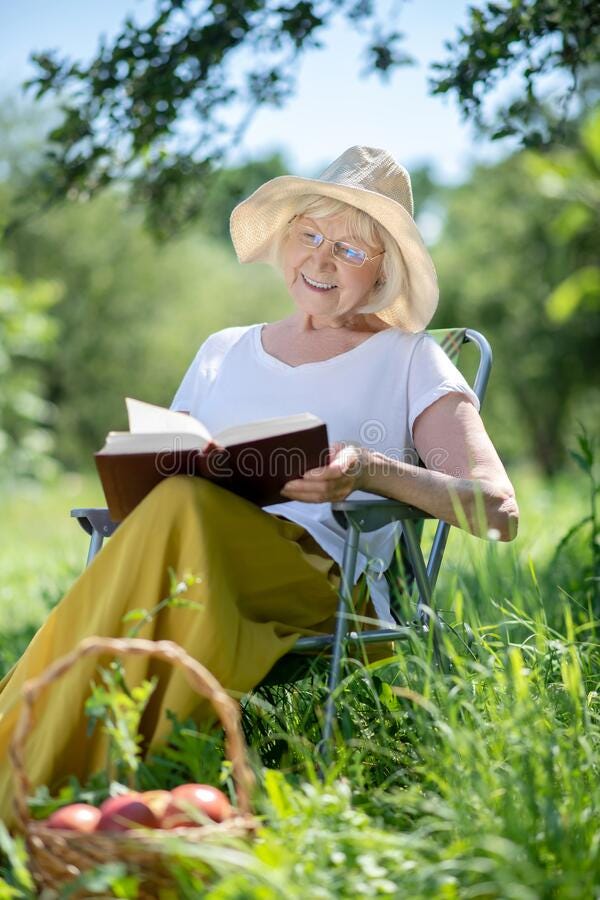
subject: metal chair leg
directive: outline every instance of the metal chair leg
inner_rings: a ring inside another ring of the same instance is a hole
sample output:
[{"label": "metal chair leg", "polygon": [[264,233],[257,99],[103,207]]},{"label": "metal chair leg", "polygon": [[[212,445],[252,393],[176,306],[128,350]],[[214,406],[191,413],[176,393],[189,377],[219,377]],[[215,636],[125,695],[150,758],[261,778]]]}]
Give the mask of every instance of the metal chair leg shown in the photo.
[{"label": "metal chair leg", "polygon": [[426,632],[430,632],[431,636],[435,661],[441,671],[446,672],[448,668],[445,656],[440,645],[440,625],[439,618],[434,612],[432,616],[432,601],[433,587],[424,560],[419,541],[415,522],[409,519],[402,521],[401,526],[404,534],[418,589],[417,617]]},{"label": "metal chair leg", "polygon": [[90,536],[90,542],[86,562],[86,568],[91,563],[94,558],[101,549],[105,538],[111,536],[119,525],[111,520],[108,509],[104,507],[100,508],[96,507],[87,507],[85,508],[77,508],[71,509],[70,515],[77,520],[82,529]]},{"label": "metal chair leg", "polygon": [[421,549],[414,520],[402,520],[401,525],[419,594],[417,606],[418,617],[423,625],[428,627],[430,616],[424,607],[431,609],[432,590]]},{"label": "metal chair leg", "polygon": [[342,566],[340,596],[338,607],[332,659],[328,682],[328,695],[325,710],[325,718],[322,742],[326,751],[333,733],[333,726],[336,710],[335,692],[340,682],[342,657],[345,636],[349,630],[349,613],[352,608],[352,600],[359,536],[359,529],[354,523],[350,522],[348,539],[345,546]]},{"label": "metal chair leg", "polygon": [[104,536],[99,532],[94,529],[91,535],[89,548],[86,563],[87,568],[94,558],[101,549],[104,541]]}]

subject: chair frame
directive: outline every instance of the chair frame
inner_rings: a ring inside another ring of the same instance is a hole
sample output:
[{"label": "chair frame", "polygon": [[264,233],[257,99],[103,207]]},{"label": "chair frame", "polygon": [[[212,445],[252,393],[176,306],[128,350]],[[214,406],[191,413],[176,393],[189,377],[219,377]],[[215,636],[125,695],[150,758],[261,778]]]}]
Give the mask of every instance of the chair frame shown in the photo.
[{"label": "chair frame", "polygon": [[[372,531],[392,522],[400,522],[408,563],[417,587],[417,624],[424,633],[430,633],[435,657],[440,666],[444,666],[438,635],[441,622],[433,607],[433,595],[450,529],[450,523],[439,520],[429,555],[426,562],[420,545],[419,528],[421,521],[435,517],[419,509],[396,500],[350,500],[332,503],[332,512],[339,524],[347,530],[341,569],[341,579],[335,633],[298,638],[292,653],[332,652],[323,731],[323,742],[326,746],[332,738],[336,711],[336,694],[341,678],[343,656],[348,645],[364,645],[396,641],[410,637],[411,628],[400,626],[362,631],[352,627],[356,623],[352,597],[360,533]],[[117,528],[106,508],[75,508],[70,513],[90,536],[90,544],[86,564],[89,565],[102,546],[105,538],[110,536]],[[471,329],[464,329],[463,343],[473,343],[479,351],[479,362],[472,388],[482,405],[492,368],[492,352],[488,340],[480,333]]]}]

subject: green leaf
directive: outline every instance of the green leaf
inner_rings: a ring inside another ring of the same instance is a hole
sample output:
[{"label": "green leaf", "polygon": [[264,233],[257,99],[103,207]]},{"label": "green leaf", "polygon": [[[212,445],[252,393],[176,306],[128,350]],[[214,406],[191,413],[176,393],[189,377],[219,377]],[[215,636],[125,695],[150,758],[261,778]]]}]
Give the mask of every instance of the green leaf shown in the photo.
[{"label": "green leaf", "polygon": [[577,435],[577,439],[581,452],[585,459],[588,465],[588,468],[591,469],[593,465],[595,456],[595,451],[594,440],[589,435],[584,426],[580,423],[580,427],[583,431]]},{"label": "green leaf", "polygon": [[20,837],[12,838],[3,822],[0,821],[0,849],[7,858],[10,864],[16,885],[20,888],[26,890],[25,896],[22,890],[15,895],[8,893],[4,896],[18,896],[22,897],[27,896],[32,896],[35,889],[34,881],[27,866],[27,854],[23,840]]},{"label": "green leaf", "polygon": [[4,879],[0,879],[0,900],[13,900],[13,898],[23,898],[23,891],[18,887],[9,885]]},{"label": "green leaf", "polygon": [[148,609],[138,608],[130,611],[123,616],[122,621],[124,623],[135,621],[143,620],[145,619],[150,620],[150,615]]},{"label": "green leaf", "polygon": [[264,779],[264,783],[267,795],[272,806],[279,817],[283,818],[289,816],[293,808],[290,803],[290,788],[285,781],[282,773],[270,769],[265,772]]},{"label": "green leaf", "polygon": [[123,898],[134,898],[138,896],[139,879],[128,872],[126,864],[122,862],[111,862],[99,866],[91,871],[84,873],[68,885],[61,895],[64,899],[76,894],[81,896],[81,890],[85,889],[94,894],[105,893],[110,890],[112,896]]},{"label": "green leaf", "polygon": [[600,109],[597,109],[588,116],[581,128],[581,133],[582,143],[596,164],[600,167]]},{"label": "green leaf", "polygon": [[567,277],[555,288],[546,301],[546,309],[548,316],[553,322],[561,323],[572,317],[584,304],[594,311],[600,309],[600,266],[585,266]]},{"label": "green leaf", "polygon": [[569,454],[573,459],[586,474],[588,474],[590,470],[590,464],[587,458],[576,451],[569,451]]}]

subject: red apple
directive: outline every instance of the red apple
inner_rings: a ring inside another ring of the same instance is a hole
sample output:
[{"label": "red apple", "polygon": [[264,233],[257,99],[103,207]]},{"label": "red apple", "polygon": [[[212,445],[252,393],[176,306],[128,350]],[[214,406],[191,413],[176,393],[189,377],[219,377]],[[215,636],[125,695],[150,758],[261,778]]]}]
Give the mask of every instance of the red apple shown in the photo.
[{"label": "red apple", "polygon": [[101,816],[96,827],[96,831],[124,831],[137,827],[156,828],[160,827],[159,819],[152,810],[143,800],[142,796],[138,793],[130,793],[109,798],[102,803],[100,808]]},{"label": "red apple", "polygon": [[160,821],[163,818],[165,811],[171,800],[171,794],[168,790],[158,789],[147,791],[141,793],[140,798],[152,811]]},{"label": "red apple", "polygon": [[101,815],[101,810],[89,804],[81,803],[76,803],[65,806],[53,812],[45,823],[49,827],[55,829],[64,829],[81,832],[91,832],[95,830],[100,819]]},{"label": "red apple", "polygon": [[[183,784],[171,790],[171,800],[162,817],[162,826],[166,828],[185,827],[194,827],[199,825],[203,816],[220,823],[234,815],[234,810],[226,796],[219,790],[210,785],[200,784]],[[194,819],[194,810],[201,814]]]}]

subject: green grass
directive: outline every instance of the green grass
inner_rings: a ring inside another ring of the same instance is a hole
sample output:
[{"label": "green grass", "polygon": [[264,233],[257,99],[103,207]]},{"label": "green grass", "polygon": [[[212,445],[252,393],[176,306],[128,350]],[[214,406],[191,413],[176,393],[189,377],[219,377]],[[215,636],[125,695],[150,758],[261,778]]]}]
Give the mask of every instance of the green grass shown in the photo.
[{"label": "green grass", "polygon": [[[253,844],[210,845],[181,860],[176,875],[179,897],[253,898],[257,900],[390,897],[501,900],[582,900],[600,897],[600,718],[597,584],[590,579],[591,551],[588,532],[576,534],[556,560],[555,550],[562,535],[587,512],[586,486],[581,476],[564,476],[549,486],[525,471],[514,473],[522,514],[519,540],[509,545],[482,542],[455,531],[451,535],[436,598],[450,626],[468,621],[476,638],[470,653],[447,629],[444,641],[453,666],[446,676],[433,666],[427,643],[416,639],[398,645],[398,657],[364,666],[349,660],[338,694],[338,718],[334,758],[317,774],[316,764],[325,689],[320,675],[290,687],[264,689],[245,704],[244,724],[259,785],[255,803],[265,822]],[[14,494],[3,500],[13,527],[0,559],[5,602],[3,644],[12,643],[6,628],[35,622],[83,564],[85,542],[65,514],[70,506],[95,499],[93,483],[71,481],[27,498]],[[218,781],[220,745],[176,722],[171,748],[140,771],[146,785],[186,780]],[[135,884],[116,869],[104,873],[104,896],[135,896]],[[7,877],[17,883],[18,859]],[[24,885],[15,896],[29,896]],[[220,776],[230,784],[226,766]]]},{"label": "green grass", "polygon": [[[35,626],[41,622],[49,606],[59,599],[84,566],[89,538],[68,514],[72,507],[103,505],[102,493],[95,476],[70,474],[44,486],[31,482],[14,485],[0,484],[0,501],[3,511],[3,535],[0,547],[0,634],[14,632],[27,625]],[[530,472],[516,472],[515,480],[521,507],[521,526],[517,542],[499,547],[500,564],[494,577],[511,581],[516,571],[527,580],[527,562],[530,558],[536,567],[543,568],[549,561],[558,539],[581,515],[586,500],[583,480],[564,475],[550,486]],[[455,591],[467,584],[477,584],[488,564],[491,545],[452,529],[439,582],[438,601],[443,608]],[[568,564],[560,572],[567,582],[571,577]]]},{"label": "green grass", "polygon": [[67,475],[46,486],[31,482],[0,486],[0,501],[2,505],[4,525],[0,554],[0,629],[2,634],[28,623],[40,622],[50,604],[61,595],[85,563],[88,538],[69,514],[72,507],[103,505],[102,495],[92,476]]},{"label": "green grass", "polygon": [[49,610],[61,597],[85,564],[88,538],[69,513],[72,507],[103,505],[101,490],[92,476],[67,475],[46,486],[30,482],[13,485],[0,483],[0,501],[3,513],[2,540],[0,546],[0,670],[5,671],[20,655]]}]

